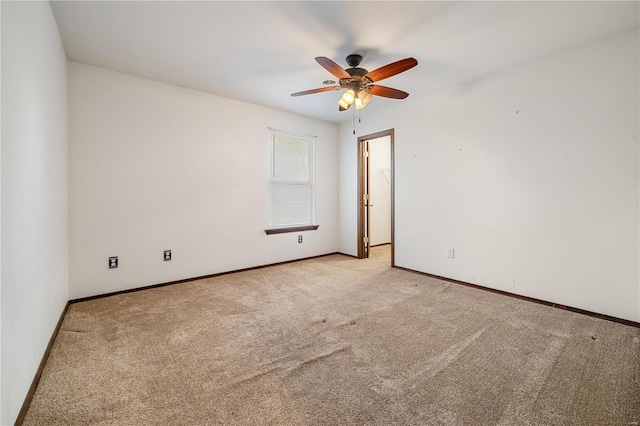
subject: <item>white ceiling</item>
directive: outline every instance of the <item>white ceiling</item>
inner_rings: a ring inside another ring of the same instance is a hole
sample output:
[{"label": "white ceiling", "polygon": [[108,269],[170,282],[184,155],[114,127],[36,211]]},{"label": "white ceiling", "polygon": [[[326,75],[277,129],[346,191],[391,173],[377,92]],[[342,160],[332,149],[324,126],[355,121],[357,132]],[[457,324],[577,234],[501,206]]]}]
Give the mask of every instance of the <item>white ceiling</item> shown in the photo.
[{"label": "white ceiling", "polygon": [[352,52],[364,55],[361,67],[371,70],[405,57],[415,57],[419,63],[417,67],[380,83],[411,93],[405,101],[375,97],[361,115],[433,93],[511,67],[610,35],[639,27],[639,2],[590,1],[586,2],[452,2],[349,1],[235,2],[51,1],[68,59],[77,61],[333,122],[349,121],[352,117],[352,112],[338,112],[337,102],[342,92],[329,92],[293,98],[290,93],[321,87],[324,80],[337,79],[314,61],[315,56],[326,56],[347,68],[344,58]]}]

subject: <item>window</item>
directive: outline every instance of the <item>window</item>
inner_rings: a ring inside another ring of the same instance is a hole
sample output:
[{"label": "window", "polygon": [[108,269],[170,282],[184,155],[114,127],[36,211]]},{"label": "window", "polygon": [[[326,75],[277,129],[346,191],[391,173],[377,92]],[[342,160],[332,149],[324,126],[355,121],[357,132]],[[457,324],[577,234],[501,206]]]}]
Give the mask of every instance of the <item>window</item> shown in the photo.
[{"label": "window", "polygon": [[314,224],[314,203],[313,166],[314,138],[309,136],[296,135],[272,131],[270,135],[271,153],[270,164],[270,196],[269,229],[267,233],[292,232],[302,230],[318,229]]}]

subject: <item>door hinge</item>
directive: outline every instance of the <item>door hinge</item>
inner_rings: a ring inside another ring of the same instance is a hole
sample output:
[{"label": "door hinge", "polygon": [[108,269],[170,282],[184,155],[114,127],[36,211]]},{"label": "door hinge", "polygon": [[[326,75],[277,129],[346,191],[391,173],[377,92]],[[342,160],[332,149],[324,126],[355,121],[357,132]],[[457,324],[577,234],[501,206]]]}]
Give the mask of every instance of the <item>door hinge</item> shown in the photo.
[{"label": "door hinge", "polygon": [[364,237],[364,243],[367,244],[369,243],[369,237]]},{"label": "door hinge", "polygon": [[369,153],[368,149],[364,149],[363,152],[363,156],[366,157],[364,158],[369,157]]},{"label": "door hinge", "polygon": [[364,193],[363,198],[364,201],[368,201],[369,199],[369,194],[365,194]]}]

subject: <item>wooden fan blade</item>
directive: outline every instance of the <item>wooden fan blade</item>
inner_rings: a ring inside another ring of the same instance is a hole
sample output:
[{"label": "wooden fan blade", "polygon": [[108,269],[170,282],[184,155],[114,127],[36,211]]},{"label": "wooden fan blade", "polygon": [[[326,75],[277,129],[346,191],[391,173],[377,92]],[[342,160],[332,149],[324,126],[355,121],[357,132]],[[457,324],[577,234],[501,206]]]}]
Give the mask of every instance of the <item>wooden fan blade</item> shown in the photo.
[{"label": "wooden fan blade", "polygon": [[308,90],[294,93],[291,94],[293,97],[305,95],[318,93],[337,90],[341,88],[338,86],[329,86],[331,87],[326,87]]},{"label": "wooden fan blade", "polygon": [[404,99],[409,96],[409,93],[400,90],[378,85],[368,85],[370,95],[373,95],[390,98],[397,99]]},{"label": "wooden fan blade", "polygon": [[365,77],[369,78],[372,82],[376,82],[400,73],[412,68],[418,64],[417,60],[414,58],[407,58],[384,66],[372,71],[365,75]]},{"label": "wooden fan blade", "polygon": [[351,75],[345,71],[342,67],[330,59],[325,57],[316,57],[315,59],[319,64],[336,77],[341,79],[344,78],[351,78]]}]

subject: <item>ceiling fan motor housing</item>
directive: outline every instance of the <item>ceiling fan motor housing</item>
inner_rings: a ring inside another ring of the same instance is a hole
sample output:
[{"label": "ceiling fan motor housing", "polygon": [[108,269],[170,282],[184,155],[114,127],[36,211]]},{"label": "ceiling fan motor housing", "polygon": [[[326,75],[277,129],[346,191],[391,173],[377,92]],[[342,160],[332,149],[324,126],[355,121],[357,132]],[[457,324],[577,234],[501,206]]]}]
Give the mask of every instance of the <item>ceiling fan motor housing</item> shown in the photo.
[{"label": "ceiling fan motor housing", "polygon": [[366,69],[362,68],[353,67],[345,70],[348,73],[353,77],[361,77],[367,74],[368,72]]},{"label": "ceiling fan motor housing", "polygon": [[365,89],[367,85],[373,84],[371,80],[364,76],[369,72],[365,69],[361,68],[350,68],[345,70],[353,77],[340,79],[340,83],[339,83],[341,87],[354,90],[356,93],[360,90]]},{"label": "ceiling fan motor housing", "polygon": [[368,70],[358,67],[362,60],[362,56],[358,54],[351,54],[346,57],[346,61],[351,68],[344,69],[352,78],[344,78],[340,79],[340,87],[346,88],[354,90],[356,93],[367,85],[373,82],[367,78],[363,78],[368,72]]}]

